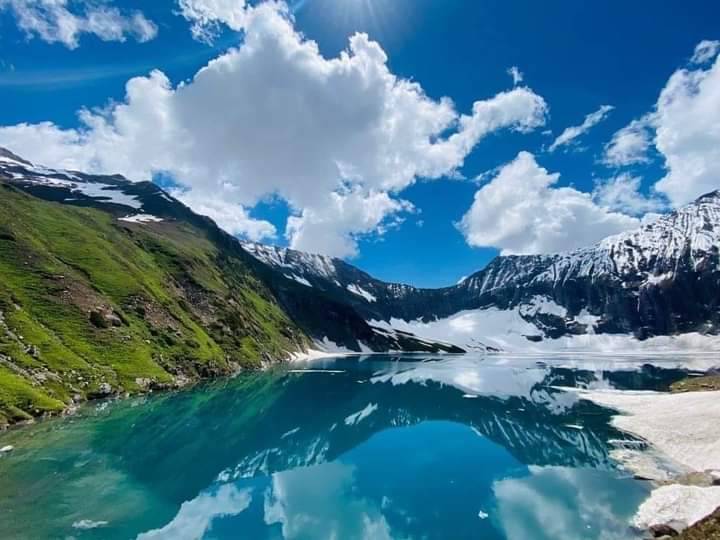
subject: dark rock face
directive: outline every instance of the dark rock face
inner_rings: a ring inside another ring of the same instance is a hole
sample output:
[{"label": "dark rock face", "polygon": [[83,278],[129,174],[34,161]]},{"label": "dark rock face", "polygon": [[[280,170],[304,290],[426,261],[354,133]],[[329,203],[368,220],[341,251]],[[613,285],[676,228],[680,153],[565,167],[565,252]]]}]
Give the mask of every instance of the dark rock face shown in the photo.
[{"label": "dark rock face", "polygon": [[649,531],[653,538],[661,538],[676,537],[680,535],[677,529],[669,524],[659,524],[651,526]]}]

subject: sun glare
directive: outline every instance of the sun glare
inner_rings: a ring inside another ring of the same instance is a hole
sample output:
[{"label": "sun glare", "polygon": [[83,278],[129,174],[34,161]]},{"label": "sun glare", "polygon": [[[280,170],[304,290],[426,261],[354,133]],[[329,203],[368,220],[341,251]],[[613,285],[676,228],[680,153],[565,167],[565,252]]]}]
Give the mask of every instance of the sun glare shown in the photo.
[{"label": "sun glare", "polygon": [[295,13],[305,9],[311,9],[326,13],[329,19],[344,27],[351,27],[359,31],[366,31],[376,38],[395,36],[402,32],[401,23],[404,19],[400,16],[399,2],[388,0],[297,0],[291,3],[291,9]]}]

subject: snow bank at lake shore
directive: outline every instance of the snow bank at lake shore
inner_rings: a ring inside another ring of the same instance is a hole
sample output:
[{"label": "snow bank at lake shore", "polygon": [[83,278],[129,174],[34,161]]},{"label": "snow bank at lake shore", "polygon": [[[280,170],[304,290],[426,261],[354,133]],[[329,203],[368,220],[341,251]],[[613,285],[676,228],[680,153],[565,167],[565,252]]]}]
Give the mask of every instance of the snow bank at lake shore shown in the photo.
[{"label": "snow bank at lake shore", "polygon": [[[670,394],[653,392],[566,389],[579,393],[581,397],[603,406],[618,410],[621,414],[612,418],[612,422],[615,427],[644,439],[649,443],[681,473],[708,472],[715,477],[720,469],[720,391]],[[698,486],[676,483],[657,487],[639,509],[633,521],[634,525],[641,528],[678,521],[690,526],[720,507],[720,486]],[[632,459],[624,461],[625,467],[639,475],[643,473],[633,468],[636,463]]]},{"label": "snow bank at lake shore", "polygon": [[[720,337],[693,332],[671,336],[656,336],[641,341],[631,334],[607,334],[590,332],[586,334],[564,336],[556,339],[545,338],[543,330],[523,317],[523,310],[526,306],[505,310],[494,307],[462,311],[448,317],[425,322],[420,320],[410,321],[394,318],[389,321],[372,320],[368,323],[378,327],[412,333],[420,338],[451,343],[469,351],[485,350],[489,347],[510,353],[542,353],[585,352],[606,353],[666,354],[694,352],[701,353],[716,353],[720,348]],[[545,307],[545,312],[556,312],[560,307],[555,305],[552,309]],[[587,322],[585,315],[578,322]],[[541,339],[527,339],[534,336]]]},{"label": "snow bank at lake shore", "polygon": [[659,487],[652,492],[650,497],[641,505],[633,519],[633,525],[642,529],[647,529],[654,525],[670,523],[676,521],[691,526],[716,510],[720,505],[720,487],[702,487],[674,484]]},{"label": "snow bank at lake shore", "polygon": [[578,390],[581,396],[601,405],[618,410],[623,414],[613,418],[612,424],[622,430],[641,437],[649,442],[658,450],[684,468],[690,471],[720,470],[720,392],[697,392],[670,394],[666,393],[609,390]]}]

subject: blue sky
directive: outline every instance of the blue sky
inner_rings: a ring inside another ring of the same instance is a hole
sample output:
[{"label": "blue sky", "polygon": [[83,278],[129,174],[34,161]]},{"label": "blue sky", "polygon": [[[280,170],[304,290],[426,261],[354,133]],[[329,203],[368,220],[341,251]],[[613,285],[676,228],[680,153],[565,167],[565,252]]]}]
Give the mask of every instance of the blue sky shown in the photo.
[{"label": "blue sky", "polygon": [[[389,211],[382,225],[347,230],[357,244],[352,263],[382,279],[433,287],[447,285],[479,269],[501,251],[521,252],[534,249],[499,233],[485,247],[475,247],[457,225],[470,208],[478,188],[492,181],[493,174],[477,177],[513,161],[520,151],[530,152],[538,166],[561,176],[552,187],[571,186],[586,195],[597,191],[597,184],[624,173],[640,180],[637,196],[658,200],[635,211],[623,210],[630,218],[613,220],[613,227],[627,227],[647,210],[665,211],[680,203],[679,195],[654,190],[655,183],[668,174],[668,156],[678,157],[659,142],[665,154],[650,146],[643,161],[612,168],[601,163],[605,146],[617,131],[652,111],[672,74],[682,68],[708,71],[713,68],[687,65],[700,41],[720,39],[720,4],[711,1],[634,3],[611,1],[599,3],[571,2],[424,0],[306,0],[293,6],[295,32],[317,43],[322,57],[334,58],[347,48],[350,35],[363,31],[385,51],[389,71],[399,78],[418,82],[429,99],[450,98],[459,114],[470,114],[474,102],[514,88],[507,68],[517,66],[524,76],[522,83],[543,99],[548,108],[543,125],[523,133],[503,128],[486,134],[463,159],[455,178],[424,179],[422,174],[389,196],[413,204],[413,211]],[[200,68],[232,46],[243,47],[243,32],[219,22],[219,33],[210,44],[192,38],[189,19],[180,15],[177,2],[160,0],[154,2],[112,1],[123,15],[138,10],[158,28],[154,38],[141,42],[129,35],[124,41],[103,41],[91,33],[80,35],[75,49],[28,33],[18,27],[18,14],[8,7],[0,12],[0,126],[51,122],[57,130],[84,129],[76,113],[83,108],[90,109],[125,100],[127,80],[159,68],[174,86],[191,79]],[[305,206],[281,192],[242,199],[248,218],[269,221],[277,230],[272,242],[287,246],[286,221],[289,214],[301,212]],[[606,104],[613,107],[607,116],[571,143],[550,153],[547,148],[565,128],[582,124],[584,117]],[[33,159],[44,139],[19,139],[16,129],[0,137],[2,143]],[[478,202],[477,218],[469,227],[483,227],[489,212]],[[82,13],[83,2],[68,7]],[[239,141],[236,152],[241,155],[244,147]]]}]

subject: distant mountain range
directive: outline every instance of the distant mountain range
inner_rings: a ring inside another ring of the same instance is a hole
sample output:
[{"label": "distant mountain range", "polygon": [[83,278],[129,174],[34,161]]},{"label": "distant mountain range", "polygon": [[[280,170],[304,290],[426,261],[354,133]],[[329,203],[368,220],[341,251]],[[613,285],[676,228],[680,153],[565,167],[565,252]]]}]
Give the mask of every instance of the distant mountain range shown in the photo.
[{"label": "distant mountain range", "polygon": [[[628,337],[639,342],[646,340],[659,346],[683,347],[693,344],[703,347],[716,345],[714,339],[703,340],[700,336],[714,336],[720,329],[720,191],[715,191],[636,230],[609,237],[592,246],[552,255],[499,256],[482,269],[453,286],[439,289],[424,289],[378,280],[342,260],[254,243],[243,243],[244,248],[258,259],[300,283],[321,291],[354,308],[361,316],[377,325],[411,330],[419,334],[449,340],[464,348],[483,348],[538,349],[541,342],[554,348],[589,345],[603,346],[624,341],[591,338],[558,340],[563,337],[590,336]],[[649,338],[679,336],[690,338],[676,342]]]},{"label": "distant mountain range", "polygon": [[553,255],[496,257],[487,267],[449,288],[425,289],[380,281],[342,260],[237,240],[154,184],[38,166],[4,149],[0,149],[0,424],[64,409],[71,403],[91,397],[177,386],[201,377],[231,373],[242,367],[255,367],[315,348],[330,352],[430,352],[566,350],[660,348],[716,348],[720,326],[720,193],[714,192],[633,232],[611,237],[591,247]]}]

